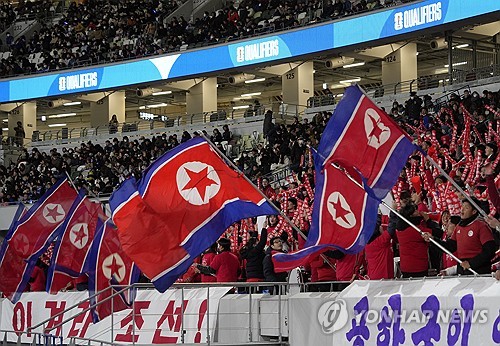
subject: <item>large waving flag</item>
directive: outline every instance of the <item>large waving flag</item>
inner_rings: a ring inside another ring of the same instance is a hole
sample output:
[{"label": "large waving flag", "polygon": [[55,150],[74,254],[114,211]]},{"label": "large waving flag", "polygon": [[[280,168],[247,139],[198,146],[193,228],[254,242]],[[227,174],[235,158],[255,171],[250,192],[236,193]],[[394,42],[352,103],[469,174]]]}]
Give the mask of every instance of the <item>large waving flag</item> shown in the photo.
[{"label": "large waving flag", "polygon": [[48,269],[47,278],[47,291],[54,294],[67,287],[70,282],[75,278],[79,277],[83,271],[83,267],[88,250],[93,239],[97,225],[97,218],[106,219],[101,204],[91,201],[81,193],[74,202],[64,222],[60,226],[59,236],[55,245],[50,265]]},{"label": "large waving flag", "polygon": [[[103,222],[98,218],[98,229],[91,245],[87,259],[84,266],[84,271],[89,275],[89,296],[95,296],[91,299],[91,303],[94,307],[93,312],[94,323],[108,316],[113,312],[121,311],[129,307],[132,302],[134,290],[128,290],[126,294],[119,294],[105,302],[105,299],[109,297],[114,293],[118,292],[123,288],[137,282],[141,273],[132,261],[123,250],[120,243],[115,225],[109,220]],[[97,292],[103,292],[96,296]]]},{"label": "large waving flag", "polygon": [[145,275],[149,277],[159,291],[163,292],[182,274],[187,270],[195,258],[216,241],[231,224],[242,219],[262,215],[276,214],[276,212],[260,193],[238,173],[231,169],[204,138],[196,137],[166,153],[149,167],[141,180],[136,183],[134,179],[126,180],[110,199],[110,204],[123,248]]},{"label": "large waving flag", "polygon": [[[328,249],[339,249],[346,253],[356,254],[365,247],[375,228],[379,203],[395,184],[410,154],[417,149],[408,136],[381,110],[365,95],[359,86],[351,86],[346,89],[343,99],[339,103],[322,136],[315,158],[315,167],[317,180],[311,228],[304,249],[292,254],[275,254],[273,259],[276,270],[288,270],[304,264],[314,257]],[[332,163],[342,167],[360,186],[351,180],[342,170],[335,168]]]},{"label": "large waving flag", "polygon": [[8,239],[9,243],[17,253],[21,257],[25,259],[37,259],[57,235],[58,226],[63,222],[77,196],[76,192],[69,184],[66,178],[60,180],[49,189],[29,210],[17,223],[12,233]]},{"label": "large waving flag", "polygon": [[372,235],[376,225],[379,201],[367,193],[350,179],[344,172],[328,164],[321,173],[317,171],[317,178],[312,223],[304,249],[290,254],[276,254],[272,256],[276,271],[285,271],[298,267],[309,262],[323,252],[330,249],[339,249],[346,253],[358,253],[364,248]]},{"label": "large waving flag", "polygon": [[15,228],[16,223],[18,222],[27,211],[26,207],[21,203],[18,207],[6,237],[2,243],[0,249],[0,292],[1,292],[12,301],[17,301],[22,293],[19,289],[23,282],[27,283],[31,274],[31,272],[28,267],[28,263],[16,253],[7,240],[7,238],[11,236]]},{"label": "large waving flag", "polygon": [[322,135],[318,150],[318,156],[324,160],[323,167],[331,162],[337,163],[348,170],[353,176],[356,170],[364,177],[367,187],[371,189],[377,198],[383,199],[394,185],[410,154],[417,149],[409,136],[365,95],[358,85],[347,87],[342,99],[338,104]]}]

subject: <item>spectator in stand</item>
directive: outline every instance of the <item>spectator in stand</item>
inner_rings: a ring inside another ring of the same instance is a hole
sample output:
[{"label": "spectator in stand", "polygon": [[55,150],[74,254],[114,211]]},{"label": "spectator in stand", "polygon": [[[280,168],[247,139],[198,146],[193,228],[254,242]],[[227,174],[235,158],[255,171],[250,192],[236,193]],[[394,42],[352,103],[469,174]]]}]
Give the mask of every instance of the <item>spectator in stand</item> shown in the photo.
[{"label": "spectator in stand", "polygon": [[[217,243],[215,243],[210,247],[203,253],[201,261],[201,265],[205,267],[210,267],[211,264],[213,260],[217,255]],[[205,283],[216,282],[217,282],[217,279],[215,275],[211,274],[205,274],[201,273],[201,282]],[[193,265],[197,268],[198,267],[198,263]]]},{"label": "spectator in stand", "polygon": [[118,123],[119,125],[116,114],[113,114],[111,119],[110,119],[108,127],[109,129],[109,133],[112,134],[116,133],[118,130]]},{"label": "spectator in stand", "polygon": [[264,193],[267,198],[274,199],[276,196],[276,192],[274,188],[269,184],[269,182],[268,178],[263,178],[261,181],[262,186],[261,187],[262,192]]},{"label": "spectator in stand", "polygon": [[221,133],[220,132],[216,127],[213,131],[213,135],[210,138],[210,140],[214,143],[218,143],[222,142],[223,138]]},{"label": "spectator in stand", "polygon": [[324,254],[319,256],[312,260],[310,264],[311,270],[311,277],[310,282],[315,284],[309,286],[311,291],[316,292],[325,292],[332,291],[334,284],[326,283],[322,284],[322,282],[337,281],[336,273],[335,268],[336,263],[336,259],[326,257],[326,254]]},{"label": "spectator in stand", "polygon": [[21,121],[18,121],[16,127],[14,128],[15,134],[15,142],[17,146],[23,146],[23,144],[25,137],[25,132]]},{"label": "spectator in stand", "polygon": [[336,264],[336,270],[337,280],[342,281],[347,282],[338,288],[344,288],[348,286],[348,283],[350,283],[362,276],[364,274],[363,270],[366,269],[365,256],[365,252],[364,250],[356,254],[346,254],[342,256],[338,256]]},{"label": "spectator in stand", "polygon": [[390,279],[394,279],[394,255],[392,243],[393,232],[392,235],[387,229],[385,232],[381,224],[381,218],[379,214],[379,218],[373,234],[365,248],[365,254],[368,270],[368,276],[370,280]]},{"label": "spectator in stand", "polygon": [[[288,272],[275,272],[274,265],[272,261],[272,255],[276,253],[281,253],[283,241],[280,237],[273,237],[270,241],[270,246],[267,248],[263,262],[264,280],[266,282],[272,282],[281,283],[287,282],[288,276]],[[278,285],[277,286],[269,288],[270,292],[271,293],[275,292],[276,293],[282,292],[282,287]]]},{"label": "spectator in stand", "polygon": [[264,251],[265,246],[267,242],[267,221],[266,221],[260,235],[260,240],[258,233],[254,232],[251,237],[241,251],[240,250],[241,257],[246,263],[245,267],[246,269],[246,282],[259,282],[264,281],[263,261],[266,255]]},{"label": "spectator in stand", "polygon": [[47,265],[45,264],[39,259],[36,264],[34,268],[29,281],[30,289],[31,292],[44,292],[46,287],[46,275]]},{"label": "spectator in stand", "polygon": [[223,129],[222,138],[223,141],[227,141],[227,142],[231,141],[232,137],[232,135],[229,129],[228,125],[223,125]]},{"label": "spectator in stand", "polygon": [[218,242],[218,253],[210,264],[209,266],[197,265],[198,270],[203,274],[210,275],[215,274],[218,283],[231,282],[237,282],[238,280],[240,268],[240,263],[238,257],[231,252],[231,241],[225,238],[221,238]]},{"label": "spectator in stand", "polygon": [[[437,240],[451,252],[456,253],[458,258],[463,261],[457,268],[457,274],[464,275],[469,275],[472,273],[467,269],[471,268],[480,274],[489,274],[491,271],[491,260],[493,259],[497,246],[494,240],[492,232],[488,225],[484,221],[480,219],[478,210],[473,206],[469,200],[465,199],[462,201],[461,216],[461,220],[455,230],[451,238],[446,241]],[[431,235],[423,234],[424,241],[429,241]],[[477,199],[472,198],[476,205],[481,204]]]},{"label": "spectator in stand", "polygon": [[419,118],[421,111],[421,107],[423,102],[421,98],[418,97],[416,92],[411,92],[410,95],[410,99],[406,101],[406,106],[405,104],[406,112],[406,117],[411,121],[413,125],[417,125],[418,127]]},{"label": "spectator in stand", "polygon": [[[459,216],[453,215],[455,216],[449,216],[449,220],[446,224],[446,229],[443,235],[442,240],[446,242],[452,237],[457,226],[461,220]],[[446,270],[451,267],[455,267],[458,263],[448,254],[443,252],[442,257],[442,266],[441,275],[446,275]],[[456,256],[456,252],[452,254]]]},{"label": "spectator in stand", "polygon": [[[397,230],[396,235],[399,243],[400,267],[402,272],[403,278],[418,277],[423,277],[428,276],[429,262],[428,249],[428,245],[422,238],[418,232],[401,219],[397,222]],[[429,218],[426,213],[419,212],[414,204],[410,203],[401,209],[400,214],[421,230],[431,235],[433,230],[429,224]]]}]

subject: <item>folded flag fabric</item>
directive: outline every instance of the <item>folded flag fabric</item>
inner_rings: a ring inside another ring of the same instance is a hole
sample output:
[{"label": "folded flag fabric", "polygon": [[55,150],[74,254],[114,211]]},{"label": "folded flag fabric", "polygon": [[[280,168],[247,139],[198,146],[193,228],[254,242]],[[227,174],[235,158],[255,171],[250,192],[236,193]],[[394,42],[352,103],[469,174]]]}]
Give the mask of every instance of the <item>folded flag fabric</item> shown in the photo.
[{"label": "folded flag fabric", "polygon": [[[0,250],[0,291],[9,299],[14,302],[18,300],[23,290],[20,290],[20,287],[23,282],[27,283],[29,279],[31,271],[28,271],[28,263],[14,251],[7,240],[4,240],[1,245]],[[20,203],[14,217],[6,237],[10,237],[15,228],[15,226],[18,221],[27,211],[26,207],[21,203]]]},{"label": "folded flag fabric", "polygon": [[346,253],[357,253],[363,249],[372,235],[377,221],[378,206],[380,202],[354,183],[345,173],[331,165],[326,165],[323,171],[316,174],[317,180],[312,222],[305,246],[302,250],[289,254],[276,254],[272,257],[276,271],[286,271],[300,266],[309,262],[323,252],[330,249],[338,249]]},{"label": "folded flag fabric", "polygon": [[74,202],[65,220],[60,226],[59,235],[56,241],[50,264],[47,273],[47,292],[55,294],[68,286],[74,279],[79,277],[83,272],[83,266],[91,243],[94,237],[98,218],[105,221],[106,217],[100,204],[91,201],[81,193]]},{"label": "folded flag fabric", "polygon": [[57,235],[56,231],[58,227],[65,219],[73,203],[77,196],[77,192],[70,186],[66,178],[63,178],[51,187],[29,210],[16,224],[12,234],[6,239],[19,256],[25,259],[37,259],[54,239]]},{"label": "folded flag fabric", "polygon": [[143,178],[136,182],[133,178],[126,180],[110,199],[113,220],[117,226],[120,239],[124,250],[134,261],[145,275],[149,277],[159,291],[163,292],[181,275],[189,268],[195,258],[214,243],[231,224],[242,219],[262,215],[276,214],[275,210],[256,189],[237,172],[230,168],[205,139],[196,137],[166,153],[151,165],[145,172]]},{"label": "folded flag fabric", "polygon": [[104,222],[98,219],[98,229],[89,250],[83,271],[89,275],[89,294],[91,301],[94,322],[98,322],[111,314],[125,309],[131,306],[134,298],[135,289],[130,289],[116,295],[112,298],[107,300],[112,294],[120,292],[122,288],[125,288],[137,282],[141,273],[136,266],[123,250],[118,237],[116,226],[112,223],[110,219]]}]

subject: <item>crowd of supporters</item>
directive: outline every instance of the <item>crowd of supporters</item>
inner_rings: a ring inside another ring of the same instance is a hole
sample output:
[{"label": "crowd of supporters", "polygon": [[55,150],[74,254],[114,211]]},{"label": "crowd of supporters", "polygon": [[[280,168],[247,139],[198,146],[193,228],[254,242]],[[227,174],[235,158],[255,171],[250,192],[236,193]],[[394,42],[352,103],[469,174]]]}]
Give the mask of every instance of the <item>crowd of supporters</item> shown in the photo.
[{"label": "crowd of supporters", "polygon": [[[21,36],[14,41],[12,35],[6,45],[12,56],[0,61],[0,78],[26,73],[43,72],[165,53],[183,48],[189,48],[201,45],[219,43],[268,32],[287,29],[308,23],[314,23],[392,5],[397,2],[392,0],[338,0],[325,2],[318,0],[243,0],[236,4],[230,3],[225,7],[214,12],[205,12],[201,18],[186,19],[168,16],[183,2],[179,0],[153,0],[143,1],[131,0],[112,2],[101,0],[86,0],[80,3],[72,2],[59,22],[51,25],[42,21],[40,30],[34,32],[31,37]],[[9,18],[13,17],[12,8],[6,7]],[[39,0],[40,4],[51,4],[47,1]]]},{"label": "crowd of supporters", "polygon": [[[381,215],[375,233],[363,252],[356,255],[345,255],[339,251],[328,252],[325,260],[320,256],[306,267],[312,281],[394,278],[394,276],[413,277],[441,274],[467,274],[468,266],[481,273],[489,273],[496,259],[500,226],[497,210],[500,206],[500,198],[497,191],[500,170],[498,150],[500,139],[500,100],[498,92],[485,91],[481,94],[465,90],[459,94],[452,94],[446,103],[438,104],[428,97],[419,98],[414,92],[404,104],[394,103],[392,109],[388,111],[427,153],[476,203],[471,203],[419,151],[411,156],[392,191],[394,206],[404,216],[428,234],[422,237],[395,214]],[[266,142],[257,144],[252,150],[243,151],[234,161],[292,221],[300,231],[292,228],[282,217],[269,216],[260,230],[256,220],[248,219],[235,224],[226,231],[219,246],[219,252],[228,252],[220,263],[211,267],[211,260],[217,257],[213,246],[180,280],[185,282],[233,279],[255,281],[283,281],[287,274],[275,273],[270,260],[271,253],[300,249],[305,242],[300,233],[307,235],[311,221],[315,177],[312,158],[307,146],[316,147],[332,113],[318,113],[311,120],[295,121],[288,125],[274,124],[270,110],[266,115],[263,127]],[[41,153],[36,149],[24,150],[18,161],[7,167],[0,166],[1,202],[27,201],[36,199],[66,171],[73,176],[77,187],[85,187],[94,194],[111,193],[121,181],[131,176],[140,177],[143,170],[152,162],[170,148],[190,139],[192,135],[185,131],[180,137],[163,135],[131,141],[126,138],[109,140],[103,146],[89,142],[78,147]],[[222,146],[234,140],[226,125],[221,131],[215,129],[211,135],[205,133],[220,149],[227,150]],[[464,266],[457,266],[452,259],[428,241],[432,236],[465,262]],[[281,167],[289,168],[291,174],[278,185],[271,186],[269,177]],[[394,273],[394,256],[400,256],[400,273]],[[489,215],[483,218],[480,213]]]}]

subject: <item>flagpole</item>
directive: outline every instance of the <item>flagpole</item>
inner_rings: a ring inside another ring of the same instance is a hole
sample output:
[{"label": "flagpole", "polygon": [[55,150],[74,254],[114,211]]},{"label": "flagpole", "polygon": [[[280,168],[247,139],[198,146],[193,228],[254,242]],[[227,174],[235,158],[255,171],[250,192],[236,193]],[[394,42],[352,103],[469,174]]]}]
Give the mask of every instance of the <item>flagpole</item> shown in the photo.
[{"label": "flagpole", "polygon": [[[205,139],[212,148],[223,158],[228,162],[230,166],[240,174],[253,188],[259,192],[259,193],[280,215],[292,228],[294,230],[305,240],[307,240],[307,236],[295,225],[285,213],[281,210],[252,182],[232,161],[222,152],[201,132],[200,136]],[[322,254],[320,255],[327,264],[333,269],[335,269],[334,265],[331,263],[325,255]]]},{"label": "flagpole", "polygon": [[[405,217],[403,216],[391,206],[387,203],[380,199],[381,204],[382,204],[408,224],[411,227],[417,231],[422,235],[425,233]],[[458,258],[451,252],[434,239],[432,237],[428,239],[440,249],[460,264],[464,262]],[[329,163],[334,167],[344,173],[347,177],[359,187],[364,190],[365,190],[363,186],[348,174],[340,168],[341,167],[333,163]],[[475,275],[480,275],[471,268],[467,269]]]},{"label": "flagpole", "polygon": [[478,206],[466,192],[458,185],[454,179],[450,177],[442,167],[438,164],[426,153],[425,156],[428,161],[436,168],[437,168],[440,173],[441,174],[446,177],[446,178],[460,193],[464,195],[464,196],[473,207],[485,218],[489,217],[488,216],[484,210]]}]

